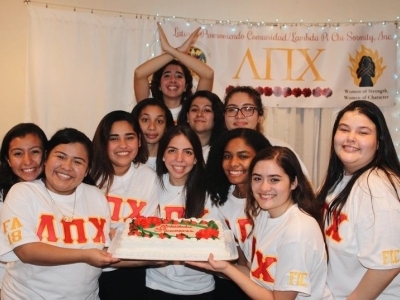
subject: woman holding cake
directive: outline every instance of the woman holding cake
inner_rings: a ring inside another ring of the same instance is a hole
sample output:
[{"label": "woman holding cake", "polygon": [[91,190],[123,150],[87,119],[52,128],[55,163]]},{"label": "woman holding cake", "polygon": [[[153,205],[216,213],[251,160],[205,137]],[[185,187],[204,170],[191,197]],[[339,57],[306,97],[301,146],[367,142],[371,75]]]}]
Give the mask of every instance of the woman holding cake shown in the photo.
[{"label": "woman holding cake", "polygon": [[[215,219],[217,215],[212,211],[210,203],[207,199],[206,190],[204,179],[205,174],[201,143],[195,132],[186,125],[178,125],[167,130],[160,142],[157,157],[157,175],[159,179],[160,203],[160,213],[163,218],[171,219],[196,217],[194,218]],[[167,266],[155,268],[148,268],[146,272],[147,300],[166,299],[178,299],[182,296],[192,296],[196,299],[213,299],[214,280],[212,275],[186,266],[181,262],[172,262]]]},{"label": "woman holding cake", "polygon": [[[202,61],[188,54],[191,46],[202,27],[197,28],[189,37],[182,46],[175,48],[170,45],[160,24],[157,24],[160,38],[160,45],[164,53],[147,61],[135,69],[134,76],[134,85],[135,97],[138,102],[148,97],[150,90],[154,98],[161,99],[171,111],[175,121],[181,109],[181,105],[188,97],[192,95],[193,77],[190,70],[196,73],[199,77],[198,85],[196,90],[212,90],[214,75],[214,71],[206,64]],[[152,74],[152,78],[149,91],[149,78]]]},{"label": "woman holding cake", "polygon": [[56,132],[46,147],[47,154],[44,166],[44,179],[17,183],[10,190],[1,212],[0,219],[3,229],[0,236],[0,246],[1,254],[8,253],[1,258],[9,261],[1,292],[1,299],[98,299],[98,286],[97,281],[103,267],[119,261],[106,252],[104,248],[109,242],[110,218],[109,208],[106,199],[97,187],[84,183],[91,182],[88,173],[91,165],[92,149],[90,140],[82,133],[74,129],[68,128]]},{"label": "woman holding cake", "polygon": [[[238,128],[227,132],[219,137],[211,149],[206,167],[206,175],[209,195],[212,201],[216,206],[221,216],[233,233],[238,245],[239,259],[238,263],[242,265],[246,263],[243,253],[245,241],[252,229],[251,223],[246,215],[245,210],[248,182],[248,171],[251,161],[258,152],[270,146],[269,141],[260,133],[254,130],[243,128]],[[231,280],[220,277],[216,277],[216,289],[215,291],[217,298],[225,297],[228,295],[235,296],[235,299],[240,299],[237,297],[247,298],[237,286]]]},{"label": "woman holding cake", "polygon": [[146,164],[155,171],[156,167],[156,158],[159,141],[167,129],[174,125],[172,114],[162,101],[152,98],[148,98],[138,102],[132,111],[133,120],[138,120],[142,132],[148,147],[149,155]]},{"label": "woman holding cake", "polygon": [[189,264],[221,272],[233,280],[252,299],[312,299],[310,300],[334,299],[326,285],[327,267],[327,261],[322,230],[322,212],[319,205],[315,200],[313,190],[302,170],[298,160],[293,152],[286,147],[272,146],[261,151],[255,156],[250,165],[248,183],[246,213],[254,226],[251,238],[251,252],[246,252],[247,266],[234,265],[225,261],[215,261],[211,253],[208,262],[193,262]]},{"label": "woman holding cake", "polygon": [[178,117],[178,124],[183,125],[187,123],[198,136],[201,142],[203,150],[203,156],[205,161],[207,160],[211,145],[214,143],[218,136],[226,130],[225,128],[223,114],[223,104],[219,97],[214,93],[207,91],[198,91],[185,101],[182,105],[182,109]]},{"label": "woman holding cake", "polygon": [[[93,138],[94,157],[91,175],[108,200],[111,211],[111,229],[122,228],[126,219],[136,217],[140,215],[147,216],[155,215],[158,204],[157,190],[153,187],[157,186],[157,178],[155,172],[145,164],[148,156],[147,145],[139,125],[127,111],[113,111],[108,114],[100,121]],[[118,269],[107,269],[103,271],[99,281],[101,299],[122,299],[134,289],[138,298],[145,298],[145,268],[120,268]]]}]

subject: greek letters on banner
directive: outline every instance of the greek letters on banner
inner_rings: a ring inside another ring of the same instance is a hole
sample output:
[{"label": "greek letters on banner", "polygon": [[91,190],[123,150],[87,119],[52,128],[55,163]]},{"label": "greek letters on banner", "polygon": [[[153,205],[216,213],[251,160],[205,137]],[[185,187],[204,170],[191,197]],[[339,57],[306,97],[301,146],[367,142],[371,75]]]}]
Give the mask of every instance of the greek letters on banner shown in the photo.
[{"label": "greek letters on banner", "polygon": [[[263,95],[263,104],[268,107],[301,107],[308,108],[331,107],[342,107],[357,99],[369,100],[380,106],[394,105],[396,93],[396,45],[397,39],[395,23],[369,25],[365,24],[356,24],[325,27],[321,26],[281,25],[276,26],[220,25],[204,25],[179,19],[173,19],[161,24],[172,45],[180,45],[197,27],[202,26],[199,36],[191,50],[191,54],[202,60],[214,69],[214,92],[222,97],[231,87],[238,85],[248,85],[258,89]],[[159,48],[153,51],[160,52]]]}]

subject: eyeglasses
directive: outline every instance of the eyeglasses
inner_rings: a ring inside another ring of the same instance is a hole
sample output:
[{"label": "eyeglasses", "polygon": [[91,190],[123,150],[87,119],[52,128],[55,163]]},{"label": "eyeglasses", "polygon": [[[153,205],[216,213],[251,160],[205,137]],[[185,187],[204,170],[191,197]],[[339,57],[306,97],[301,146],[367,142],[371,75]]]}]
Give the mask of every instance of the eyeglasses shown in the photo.
[{"label": "eyeglasses", "polygon": [[226,116],[231,117],[235,117],[237,116],[239,111],[244,115],[242,116],[248,117],[252,116],[257,109],[256,107],[249,106],[245,106],[241,108],[235,107],[227,107],[225,110],[225,112]]}]

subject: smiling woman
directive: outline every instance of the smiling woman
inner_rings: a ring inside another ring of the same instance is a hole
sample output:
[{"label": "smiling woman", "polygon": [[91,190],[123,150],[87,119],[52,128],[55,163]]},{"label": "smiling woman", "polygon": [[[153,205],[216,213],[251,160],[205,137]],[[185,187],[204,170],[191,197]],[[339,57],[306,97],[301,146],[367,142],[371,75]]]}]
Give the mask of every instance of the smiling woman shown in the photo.
[{"label": "smiling woman", "polygon": [[[20,123],[9,130],[4,137],[2,143],[0,153],[0,209],[11,187],[18,182],[31,181],[43,176],[43,166],[45,154],[45,148],[47,145],[47,137],[41,128],[35,124],[31,123]],[[0,287],[5,273],[5,264],[0,262]]]},{"label": "smiling woman", "polygon": [[163,135],[167,129],[174,125],[173,117],[171,113],[164,103],[160,101],[153,98],[147,98],[137,104],[132,111],[132,115],[134,120],[138,120],[141,129],[149,151],[149,156],[147,160],[146,164],[154,170],[155,170],[156,166],[156,158],[158,147],[159,142]]},{"label": "smiling woman", "polygon": [[150,86],[153,97],[162,100],[170,110],[175,120],[177,119],[182,104],[188,97],[192,95],[193,77],[190,70],[196,73],[199,77],[199,81],[197,86],[197,90],[211,90],[213,85],[214,72],[210,67],[200,60],[188,54],[191,46],[194,42],[201,27],[197,28],[180,47],[175,48],[170,45],[160,24],[158,24],[158,29],[162,49],[165,53],[150,60],[145,62],[135,69],[134,78],[134,88],[136,100],[139,102],[149,96],[149,78],[152,74],[152,79]]},{"label": "smiling woman", "polygon": [[21,181],[30,181],[35,179],[42,175],[45,152],[44,150],[47,144],[47,139],[42,129],[35,124],[31,123],[21,123],[10,129],[4,137],[2,143],[0,153],[0,199],[4,199],[12,185]]},{"label": "smiling woman", "polygon": [[1,249],[6,253],[6,249],[14,253],[15,257],[7,269],[1,295],[3,299],[22,298],[33,299],[37,297],[45,299],[67,298],[82,299],[97,299],[98,288],[97,279],[101,273],[101,268],[117,262],[104,249],[109,243],[110,219],[108,204],[104,196],[97,188],[84,183],[92,181],[87,175],[91,165],[92,149],[90,140],[82,133],[75,129],[68,128],[59,131],[52,137],[46,148],[48,154],[45,164],[45,179],[19,183],[13,186],[9,192],[0,215],[0,220],[4,229],[0,236]]},{"label": "smiling woman", "polygon": [[[238,263],[244,265],[245,259],[243,254],[245,246],[245,241],[251,231],[251,225],[249,220],[245,213],[245,209],[249,174],[248,171],[250,164],[256,153],[266,148],[271,146],[268,140],[260,133],[254,130],[246,128],[237,128],[224,133],[215,142],[210,151],[206,167],[206,171],[207,187],[212,201],[217,207],[219,213],[232,231],[238,243],[239,261]],[[248,299],[236,284],[231,281],[216,276],[216,294],[217,298],[224,298],[228,292],[232,299]]]},{"label": "smiling woman", "polygon": [[215,94],[208,91],[198,91],[194,94],[183,103],[181,112],[179,113],[178,120],[178,125],[183,125],[188,124],[191,128],[198,136],[202,145],[204,160],[207,160],[210,148],[219,135],[226,131],[223,115],[223,104],[219,97]]},{"label": "smiling woman", "polygon": [[326,240],[329,253],[329,270],[327,281],[336,299],[397,299],[400,286],[400,262],[398,258],[388,260],[388,256],[399,257],[388,253],[398,253],[400,248],[400,238],[398,233],[400,229],[400,165],[390,133],[384,117],[380,109],[374,104],[367,101],[359,100],[351,103],[339,112],[335,121],[332,132],[329,165],[325,180],[317,195],[317,201],[326,208],[325,230]]},{"label": "smiling woman", "polygon": [[193,265],[222,273],[232,279],[247,295],[251,299],[294,299],[334,300],[326,284],[327,270],[327,259],[322,231],[320,225],[322,225],[322,211],[317,203],[311,186],[303,172],[299,162],[294,153],[288,148],[276,146],[271,146],[260,151],[256,154],[248,168],[248,176],[246,213],[253,227],[252,234],[246,242],[249,250],[245,252],[247,262],[245,266],[235,265],[225,261],[215,261],[211,255],[207,263],[192,263]]},{"label": "smiling woman", "polygon": [[[158,186],[161,217],[168,219],[189,218],[219,219],[207,196],[204,179],[204,162],[200,140],[194,131],[186,125],[180,125],[169,128],[160,141],[157,157],[157,173],[159,180]],[[212,275],[185,266],[177,263],[157,268],[149,268],[146,272],[147,300],[188,298],[193,297],[197,299],[212,299],[214,280]]]},{"label": "smiling woman", "polygon": [[[130,113],[123,111],[113,111],[104,116],[97,128],[93,138],[94,156],[94,161],[91,174],[98,186],[106,196],[111,210],[111,228],[116,229],[123,226],[126,219],[141,216],[151,216],[155,214],[158,204],[157,190],[153,187],[157,185],[156,174],[151,168],[144,164],[148,158],[147,144],[138,122]],[[99,281],[100,295],[101,299],[122,299],[134,289],[137,296],[140,300],[145,297],[145,270],[141,268],[125,268],[113,269],[109,268],[104,270]]]}]

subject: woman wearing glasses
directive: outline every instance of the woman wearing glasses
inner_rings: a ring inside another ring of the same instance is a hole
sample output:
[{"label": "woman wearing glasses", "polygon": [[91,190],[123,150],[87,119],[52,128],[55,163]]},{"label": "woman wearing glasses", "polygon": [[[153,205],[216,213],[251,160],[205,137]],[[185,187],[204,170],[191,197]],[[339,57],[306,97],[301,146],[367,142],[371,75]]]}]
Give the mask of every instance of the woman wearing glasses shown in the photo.
[{"label": "woman wearing glasses", "polygon": [[[262,103],[260,92],[249,86],[236,86],[230,91],[226,95],[224,103],[224,108],[225,124],[227,129],[230,130],[237,128],[247,128],[255,130],[262,133],[262,126],[264,119],[264,109]],[[290,145],[283,141],[267,136],[268,141],[274,146],[280,146],[288,148],[295,152]],[[303,172],[309,178],[309,174],[304,164],[297,153],[295,153],[300,162]]]}]

